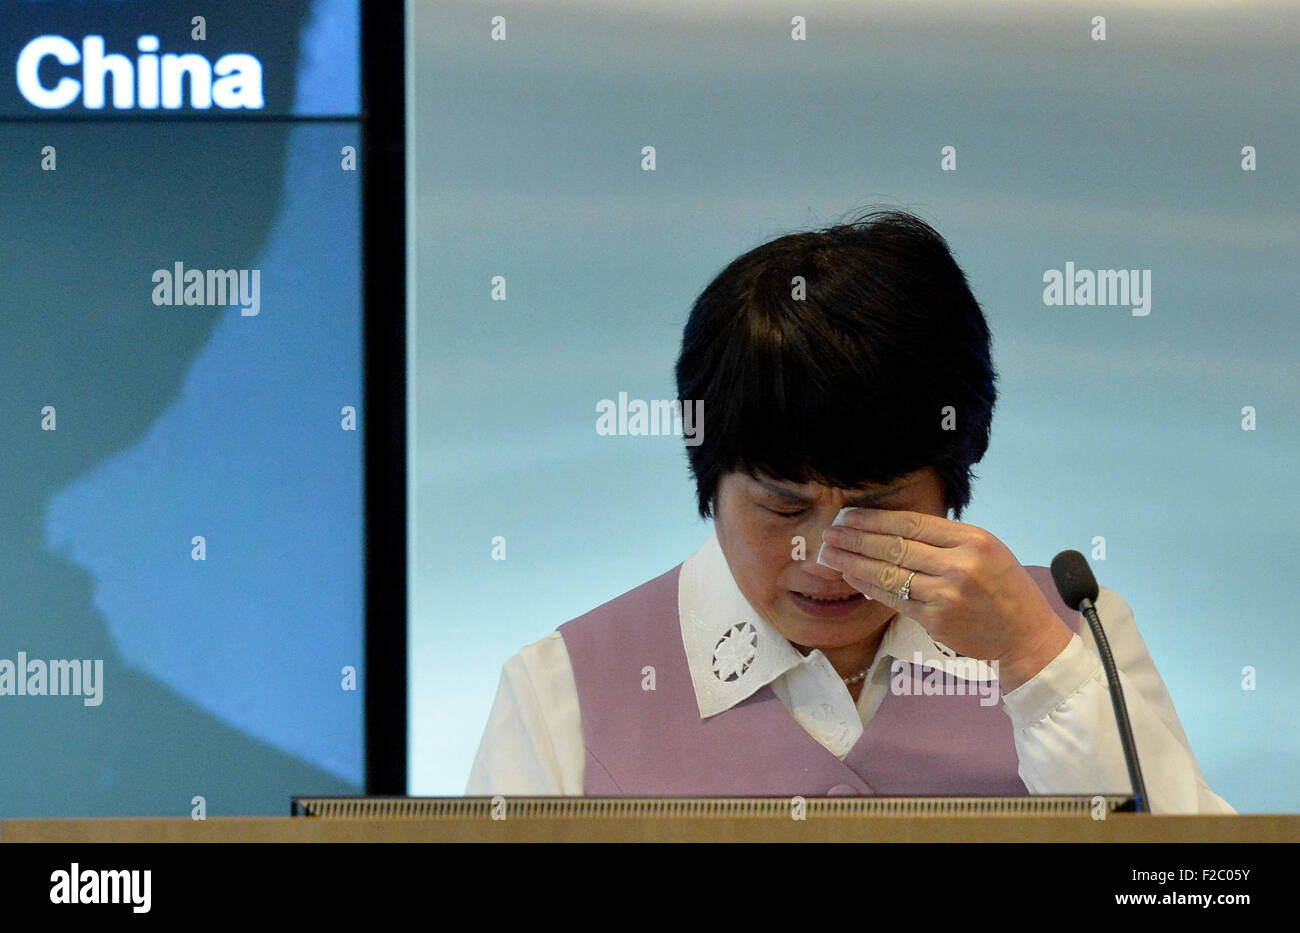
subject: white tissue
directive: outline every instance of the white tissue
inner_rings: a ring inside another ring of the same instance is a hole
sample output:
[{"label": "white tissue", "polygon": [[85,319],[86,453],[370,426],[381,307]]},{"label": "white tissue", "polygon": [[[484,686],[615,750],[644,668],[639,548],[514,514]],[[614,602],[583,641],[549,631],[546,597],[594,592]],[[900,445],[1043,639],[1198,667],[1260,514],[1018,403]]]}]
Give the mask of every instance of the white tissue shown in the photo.
[{"label": "white tissue", "polygon": [[[851,511],[859,510],[858,507],[845,507],[840,510],[832,523],[832,526],[842,526],[846,524],[844,520],[846,515]],[[828,567],[822,560],[822,555],[827,543],[823,541],[819,549],[817,557],[817,563]]]},{"label": "white tissue", "polygon": [[858,507],[846,507],[841,509],[832,523],[833,526],[846,524],[845,517],[849,512],[854,511],[863,510]]}]

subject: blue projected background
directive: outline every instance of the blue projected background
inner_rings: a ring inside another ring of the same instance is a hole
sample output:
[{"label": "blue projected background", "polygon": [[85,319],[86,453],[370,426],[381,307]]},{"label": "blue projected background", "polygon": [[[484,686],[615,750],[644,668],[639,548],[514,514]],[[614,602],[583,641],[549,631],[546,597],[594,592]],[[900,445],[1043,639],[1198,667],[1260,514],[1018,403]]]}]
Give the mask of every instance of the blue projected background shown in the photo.
[{"label": "blue projected background", "polygon": [[[0,658],[103,659],[102,703],[90,707],[74,696],[0,695],[0,728],[13,739],[17,764],[0,787],[0,816],[188,815],[201,795],[208,814],[286,814],[290,794],[360,794],[363,771],[363,558],[360,173],[343,165],[347,146],[359,151],[359,12],[356,0],[204,4],[206,36],[195,39],[189,5],[121,2],[5,2],[1,57],[10,63],[0,99],[0,203],[9,235],[0,247],[1,379],[6,438]],[[116,107],[113,86],[120,74],[145,82],[141,36],[158,36],[162,54],[252,55],[260,62],[265,114],[339,119],[241,122],[244,110],[196,109],[187,74],[184,106],[171,110]],[[106,107],[38,108],[21,95],[13,64],[42,35],[64,37],[86,60],[69,65],[47,55],[36,73],[46,88],[62,79],[105,82]],[[157,304],[153,275],[178,263],[186,269],[258,271],[258,311],[247,315],[238,304]],[[129,70],[87,76],[86,36],[103,36],[106,53],[123,55]]]},{"label": "blue projected background", "polygon": [[[1239,811],[1300,811],[1300,666],[1292,649],[1300,554],[1292,534],[1297,513],[1300,203],[1294,154],[1300,150],[1300,6],[1290,3],[854,2],[558,1],[541,5],[413,4],[411,198],[413,240],[411,510],[411,793],[462,794],[505,661],[524,645],[682,561],[706,541],[680,436],[599,436],[595,408],[602,399],[670,399],[681,331],[696,295],[734,257],[783,233],[832,224],[867,206],[893,205],[919,213],[947,238],[991,326],[1001,394],[965,520],[993,532],[1027,565],[1106,539],[1105,560],[1091,559],[1100,583],[1124,595],[1170,692],[1209,786]],[[1152,269],[1151,309],[1045,306],[1043,274],[1070,262],[1082,269]],[[492,41],[493,15],[506,16],[506,41]],[[806,19],[807,40],[792,41],[792,17]],[[1095,15],[1107,16],[1106,40],[1092,39]],[[493,300],[493,277],[505,277],[506,301]],[[943,171],[943,147],[954,146],[955,171]],[[644,146],[655,148],[655,171],[643,171]],[[496,536],[505,538],[506,560],[491,559]],[[1243,171],[1244,146],[1256,153],[1256,169]]]}]

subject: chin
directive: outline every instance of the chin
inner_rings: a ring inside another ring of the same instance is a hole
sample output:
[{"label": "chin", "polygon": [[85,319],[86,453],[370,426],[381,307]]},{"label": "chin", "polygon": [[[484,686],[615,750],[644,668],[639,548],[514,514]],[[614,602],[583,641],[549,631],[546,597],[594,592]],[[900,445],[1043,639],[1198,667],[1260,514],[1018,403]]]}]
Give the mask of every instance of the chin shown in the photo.
[{"label": "chin", "polygon": [[810,648],[844,647],[865,640],[877,627],[869,622],[860,620],[846,621],[829,621],[800,618],[797,612],[788,613],[779,629],[788,640],[797,645]]}]

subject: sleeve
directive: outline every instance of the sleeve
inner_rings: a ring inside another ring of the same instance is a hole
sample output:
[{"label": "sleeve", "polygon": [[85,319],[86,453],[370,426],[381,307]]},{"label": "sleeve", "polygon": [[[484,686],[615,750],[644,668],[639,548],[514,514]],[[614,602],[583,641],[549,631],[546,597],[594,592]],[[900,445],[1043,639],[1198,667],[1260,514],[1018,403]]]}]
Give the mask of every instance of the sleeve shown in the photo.
[{"label": "sleeve", "polygon": [[[1003,696],[1004,706],[1012,721],[1022,780],[1032,794],[1132,794],[1132,790],[1100,655],[1090,631],[1085,636],[1075,635],[1065,649],[1033,678]],[[1152,813],[1236,813],[1227,802],[1210,790],[1197,763],[1167,689],[1136,626],[1131,608],[1119,594],[1102,586],[1096,604],[1119,674]]]},{"label": "sleeve", "polygon": [[531,796],[582,795],[585,759],[576,683],[562,636],[558,631],[521,650],[504,664],[498,689],[470,774],[466,791],[468,796]]}]

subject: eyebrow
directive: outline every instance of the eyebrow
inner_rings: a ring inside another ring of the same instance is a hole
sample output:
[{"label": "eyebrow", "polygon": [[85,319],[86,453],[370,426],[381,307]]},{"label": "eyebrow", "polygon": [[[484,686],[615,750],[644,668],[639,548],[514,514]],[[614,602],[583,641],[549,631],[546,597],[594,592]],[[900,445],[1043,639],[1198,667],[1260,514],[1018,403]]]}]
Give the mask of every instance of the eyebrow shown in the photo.
[{"label": "eyebrow", "polygon": [[[851,494],[845,498],[845,506],[859,506],[865,503],[871,503],[895,494],[905,488],[907,484],[900,483],[893,486],[871,491]],[[789,488],[777,484],[756,478],[753,480],[765,490],[775,495],[805,503],[812,501]]]}]

